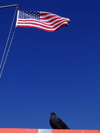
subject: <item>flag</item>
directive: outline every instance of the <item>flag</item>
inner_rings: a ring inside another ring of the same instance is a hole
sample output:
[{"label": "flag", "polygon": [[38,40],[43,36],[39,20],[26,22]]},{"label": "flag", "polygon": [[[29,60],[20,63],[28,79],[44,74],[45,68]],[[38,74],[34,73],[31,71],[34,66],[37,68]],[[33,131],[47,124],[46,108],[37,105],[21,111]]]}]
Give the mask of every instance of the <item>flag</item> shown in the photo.
[{"label": "flag", "polygon": [[37,11],[22,11],[18,10],[17,15],[16,27],[31,27],[36,28],[50,32],[56,31],[57,30],[63,26],[66,25],[64,26],[68,26],[68,25],[70,21],[70,19],[69,18],[61,17],[55,14],[49,13],[51,12]]}]

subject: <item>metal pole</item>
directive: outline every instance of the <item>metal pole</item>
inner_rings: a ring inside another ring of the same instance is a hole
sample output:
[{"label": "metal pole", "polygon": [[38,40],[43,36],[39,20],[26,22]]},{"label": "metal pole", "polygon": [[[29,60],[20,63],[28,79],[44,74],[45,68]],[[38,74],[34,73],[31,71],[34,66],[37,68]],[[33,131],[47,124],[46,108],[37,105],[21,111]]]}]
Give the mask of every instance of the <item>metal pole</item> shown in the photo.
[{"label": "metal pole", "polygon": [[18,4],[13,4],[15,5],[12,5],[0,6],[0,8],[4,8],[16,6],[18,7]]}]

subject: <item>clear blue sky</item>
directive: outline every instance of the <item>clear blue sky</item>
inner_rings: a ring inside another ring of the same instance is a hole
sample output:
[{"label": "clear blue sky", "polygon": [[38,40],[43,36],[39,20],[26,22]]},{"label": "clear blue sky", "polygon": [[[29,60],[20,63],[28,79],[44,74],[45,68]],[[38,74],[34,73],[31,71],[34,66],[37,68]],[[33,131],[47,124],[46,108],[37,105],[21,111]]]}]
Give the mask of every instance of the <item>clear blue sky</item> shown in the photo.
[{"label": "clear blue sky", "polygon": [[[68,27],[64,27],[52,33],[37,29],[33,28],[25,28],[17,27],[10,51],[4,69],[2,76],[0,79],[0,128],[44,128],[51,129],[49,122],[49,113],[53,111],[72,129],[100,129],[100,0],[35,0],[37,1],[29,0],[24,1],[20,0],[3,0],[0,4],[0,6],[8,5],[13,4],[19,4],[19,10],[38,11],[46,11],[51,12],[57,14],[61,16],[70,18],[70,23]],[[0,9],[0,61],[1,59],[6,42],[15,9],[15,6],[10,8]]]}]

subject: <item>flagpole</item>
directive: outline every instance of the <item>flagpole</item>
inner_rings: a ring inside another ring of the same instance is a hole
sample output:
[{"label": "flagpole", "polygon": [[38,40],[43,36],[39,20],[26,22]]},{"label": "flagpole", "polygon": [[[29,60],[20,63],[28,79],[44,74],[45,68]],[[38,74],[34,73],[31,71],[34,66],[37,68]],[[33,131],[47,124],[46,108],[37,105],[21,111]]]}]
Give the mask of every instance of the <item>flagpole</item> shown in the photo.
[{"label": "flagpole", "polygon": [[18,4],[13,4],[15,5],[12,5],[0,6],[0,8],[4,8],[17,6],[18,8]]}]

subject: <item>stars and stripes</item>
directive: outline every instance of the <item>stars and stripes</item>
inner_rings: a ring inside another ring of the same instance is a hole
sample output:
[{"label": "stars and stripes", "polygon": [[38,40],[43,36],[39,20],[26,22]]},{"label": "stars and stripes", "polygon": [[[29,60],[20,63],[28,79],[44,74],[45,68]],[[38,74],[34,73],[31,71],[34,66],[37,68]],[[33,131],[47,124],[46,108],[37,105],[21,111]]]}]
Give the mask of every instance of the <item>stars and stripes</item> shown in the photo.
[{"label": "stars and stripes", "polygon": [[18,10],[17,17],[16,27],[31,27],[41,29],[46,31],[51,32],[58,30],[60,28],[65,25],[65,26],[69,26],[68,25],[70,21],[70,19],[68,18],[58,16],[58,15],[47,12],[39,11],[22,11]]}]

